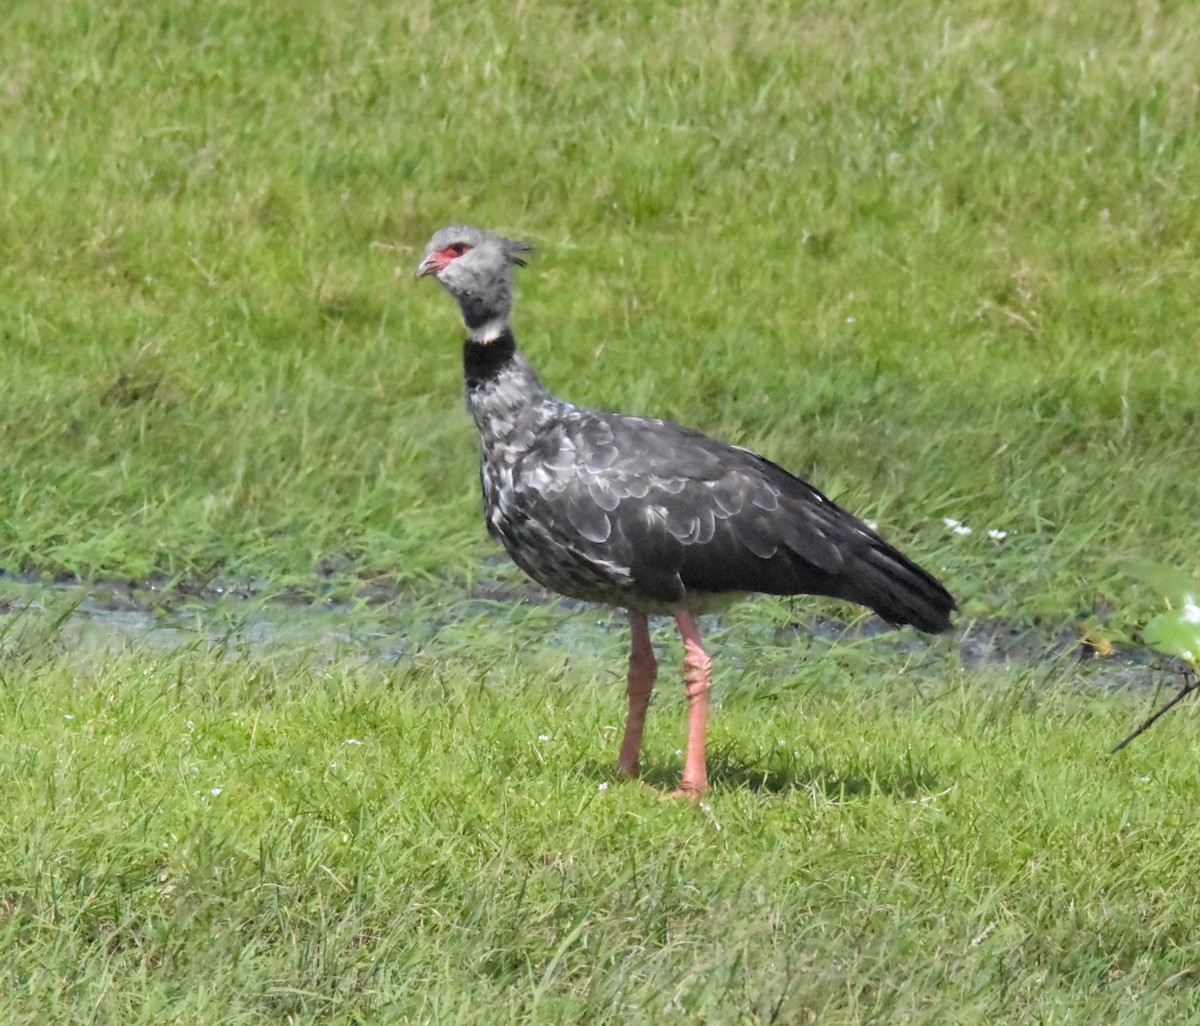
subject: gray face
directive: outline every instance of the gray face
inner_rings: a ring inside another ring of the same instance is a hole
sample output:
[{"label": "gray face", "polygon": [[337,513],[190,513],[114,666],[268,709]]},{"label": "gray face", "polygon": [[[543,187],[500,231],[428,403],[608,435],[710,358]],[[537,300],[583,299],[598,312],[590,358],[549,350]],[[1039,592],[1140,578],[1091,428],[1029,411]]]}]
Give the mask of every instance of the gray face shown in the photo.
[{"label": "gray face", "polygon": [[458,302],[468,329],[475,333],[491,326],[506,324],[512,306],[511,266],[524,264],[523,255],[529,252],[529,246],[469,225],[450,225],[436,232],[426,247],[425,256],[416,270],[417,277],[433,275]]}]

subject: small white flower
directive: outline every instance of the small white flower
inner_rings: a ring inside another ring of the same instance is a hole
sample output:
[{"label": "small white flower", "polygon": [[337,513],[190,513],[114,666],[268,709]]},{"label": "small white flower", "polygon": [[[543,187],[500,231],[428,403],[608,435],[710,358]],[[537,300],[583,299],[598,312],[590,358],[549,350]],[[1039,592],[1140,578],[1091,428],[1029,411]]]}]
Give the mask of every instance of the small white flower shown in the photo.
[{"label": "small white flower", "polygon": [[354,745],[359,746],[363,745],[363,741],[353,738],[349,738],[344,741],[344,745]]},{"label": "small white flower", "polygon": [[1194,600],[1188,600],[1183,607],[1180,617],[1182,622],[1189,623],[1200,623],[1200,606]]},{"label": "small white flower", "polygon": [[856,319],[852,316],[848,316],[846,319],[846,323],[849,324],[854,324]]},{"label": "small white flower", "polygon": [[218,787],[213,787],[210,792],[214,797],[219,796],[222,792],[222,788]]},{"label": "small white flower", "polygon": [[600,782],[598,786],[598,790],[603,791],[608,788],[608,782]]},{"label": "small white flower", "polygon": [[1008,532],[1003,530],[995,529],[988,529],[988,537],[993,540],[998,541],[1004,540],[1007,536]]},{"label": "small white flower", "polygon": [[946,527],[952,530],[955,534],[964,535],[970,535],[973,529],[954,518],[947,517],[942,519]]},{"label": "small white flower", "polygon": [[76,717],[72,714],[64,714],[64,719],[67,720],[74,720],[75,718]]},{"label": "small white flower", "polygon": [[538,741],[546,741],[550,740],[550,735],[546,734],[538,734]]}]

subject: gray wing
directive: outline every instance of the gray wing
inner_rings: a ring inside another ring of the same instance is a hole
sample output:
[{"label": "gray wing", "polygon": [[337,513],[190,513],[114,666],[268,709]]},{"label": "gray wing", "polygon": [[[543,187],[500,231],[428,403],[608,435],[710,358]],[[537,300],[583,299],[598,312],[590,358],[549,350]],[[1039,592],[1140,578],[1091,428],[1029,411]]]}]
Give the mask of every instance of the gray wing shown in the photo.
[{"label": "gray wing", "polygon": [[683,603],[688,592],[749,592],[821,594],[860,602],[896,623],[913,623],[925,630],[945,630],[954,601],[934,578],[899,553],[867,526],[800,479],[758,455],[666,421],[578,411],[543,436],[515,467],[514,485],[529,516],[547,525],[570,558],[608,567],[657,603]]}]

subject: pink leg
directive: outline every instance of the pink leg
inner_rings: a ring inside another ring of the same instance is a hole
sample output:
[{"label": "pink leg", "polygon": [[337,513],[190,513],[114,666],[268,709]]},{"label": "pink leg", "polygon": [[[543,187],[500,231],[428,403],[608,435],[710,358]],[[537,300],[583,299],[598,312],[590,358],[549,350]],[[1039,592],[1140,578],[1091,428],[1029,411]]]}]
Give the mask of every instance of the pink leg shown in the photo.
[{"label": "pink leg", "polygon": [[647,711],[657,672],[657,665],[650,638],[646,614],[631,612],[627,613],[631,631],[631,647],[627,683],[629,707],[628,717],[618,760],[618,772],[621,776],[632,778],[638,776],[640,751]]},{"label": "pink leg", "polygon": [[705,743],[709,693],[711,685],[711,661],[703,646],[695,619],[686,609],[676,613],[675,617],[684,646],[684,681],[689,704],[689,718],[687,744],[680,793],[694,799],[707,789]]}]

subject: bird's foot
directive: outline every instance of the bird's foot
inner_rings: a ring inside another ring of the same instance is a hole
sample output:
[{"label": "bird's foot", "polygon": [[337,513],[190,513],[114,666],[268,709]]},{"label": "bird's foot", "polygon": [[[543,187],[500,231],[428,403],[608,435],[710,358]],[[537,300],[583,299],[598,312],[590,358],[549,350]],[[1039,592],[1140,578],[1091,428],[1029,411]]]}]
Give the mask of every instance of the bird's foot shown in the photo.
[{"label": "bird's foot", "polygon": [[638,778],[640,774],[640,767],[638,761],[628,765],[618,762],[615,768],[615,773],[618,778],[622,780],[633,780]]}]

